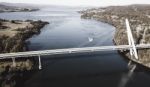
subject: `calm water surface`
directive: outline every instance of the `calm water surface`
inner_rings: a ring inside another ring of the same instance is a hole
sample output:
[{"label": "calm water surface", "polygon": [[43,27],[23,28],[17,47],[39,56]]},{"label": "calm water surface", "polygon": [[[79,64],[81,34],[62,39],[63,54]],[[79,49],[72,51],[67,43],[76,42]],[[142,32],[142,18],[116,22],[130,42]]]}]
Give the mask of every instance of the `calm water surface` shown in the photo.
[{"label": "calm water surface", "polygon": [[[99,52],[74,55],[47,56],[43,57],[42,61],[42,65],[43,69],[31,76],[29,80],[25,81],[24,87],[150,87],[150,77],[149,72],[142,70],[138,70],[133,73],[129,71],[128,66],[127,68],[128,61],[125,61],[123,57],[119,55],[116,51],[111,51],[107,52]],[[5,13],[1,13],[0,16],[1,18],[10,19],[18,19],[25,20],[29,19],[36,20],[41,20],[50,22],[50,24],[45,26],[41,31],[40,35],[36,35],[26,41],[30,42],[28,44],[29,50],[42,50],[51,49],[64,48],[83,47],[104,46],[113,45],[113,41],[112,41],[115,31],[114,27],[104,23],[98,22],[93,20],[81,19],[79,13],[72,9],[59,9],[47,8],[36,12],[21,12]]]}]

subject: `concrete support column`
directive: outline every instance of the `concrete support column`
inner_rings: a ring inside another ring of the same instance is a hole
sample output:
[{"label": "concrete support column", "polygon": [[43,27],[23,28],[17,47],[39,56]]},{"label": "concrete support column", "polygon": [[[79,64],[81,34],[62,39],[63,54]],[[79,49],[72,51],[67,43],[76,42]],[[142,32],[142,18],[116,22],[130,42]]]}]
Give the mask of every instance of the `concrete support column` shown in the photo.
[{"label": "concrete support column", "polygon": [[39,56],[39,68],[41,71],[42,67],[41,62],[41,58],[39,54],[38,58]]},{"label": "concrete support column", "polygon": [[14,56],[12,59],[13,64],[11,65],[14,67],[16,67],[16,64]]}]

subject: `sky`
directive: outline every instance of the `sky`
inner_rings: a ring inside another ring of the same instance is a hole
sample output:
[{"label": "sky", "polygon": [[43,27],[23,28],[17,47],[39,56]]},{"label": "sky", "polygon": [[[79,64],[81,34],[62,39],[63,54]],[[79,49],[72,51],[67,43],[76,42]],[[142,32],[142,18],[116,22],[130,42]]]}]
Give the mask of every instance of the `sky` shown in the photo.
[{"label": "sky", "polygon": [[4,2],[17,3],[28,3],[39,4],[54,5],[60,5],[75,6],[102,6],[117,5],[121,5],[136,4],[150,4],[150,0],[0,0],[0,2]]}]

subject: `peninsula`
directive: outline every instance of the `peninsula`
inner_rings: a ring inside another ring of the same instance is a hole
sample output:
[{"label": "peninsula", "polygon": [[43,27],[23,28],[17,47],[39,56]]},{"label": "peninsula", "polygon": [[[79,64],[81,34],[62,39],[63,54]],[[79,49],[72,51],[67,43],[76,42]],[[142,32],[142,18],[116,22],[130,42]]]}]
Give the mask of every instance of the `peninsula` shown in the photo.
[{"label": "peninsula", "polygon": [[0,3],[0,13],[5,12],[25,12],[38,11],[40,9],[36,8],[34,8],[28,7],[30,8],[26,7],[22,7],[10,6],[4,5]]}]

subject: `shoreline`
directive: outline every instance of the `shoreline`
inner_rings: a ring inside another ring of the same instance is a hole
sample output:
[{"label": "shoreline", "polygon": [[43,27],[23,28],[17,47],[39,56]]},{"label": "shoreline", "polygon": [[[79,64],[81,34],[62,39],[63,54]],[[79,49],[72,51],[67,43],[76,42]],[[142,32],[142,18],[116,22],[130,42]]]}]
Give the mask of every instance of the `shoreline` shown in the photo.
[{"label": "shoreline", "polygon": [[6,13],[19,12],[30,12],[39,11],[41,9],[31,9],[27,10],[13,10],[7,11],[3,10],[5,11],[1,10],[3,11],[0,10],[0,13]]},{"label": "shoreline", "polygon": [[[39,20],[37,21],[28,20],[24,21],[20,20],[8,20],[0,19],[0,53],[18,52],[26,51],[27,49],[26,42],[25,42],[26,40],[34,35],[39,34],[41,30],[45,25],[49,24],[50,23]],[[36,62],[34,58],[30,59],[26,58],[20,59],[16,59],[16,64],[15,68],[12,64],[12,62],[11,57],[10,59],[2,60],[1,59],[0,66],[0,86],[3,87],[7,86],[14,87],[18,85],[18,83],[20,84],[21,77],[22,79],[26,78],[26,75],[31,72],[34,73],[36,69]]]},{"label": "shoreline", "polygon": [[[31,20],[24,20],[26,21],[20,20],[9,20],[1,19],[0,17],[0,53],[18,52],[20,52],[27,51],[28,49],[26,40],[34,35],[36,35],[40,33],[42,28],[49,23],[44,21],[39,20],[35,21]],[[28,76],[32,75],[32,73],[36,72],[37,62],[35,58],[34,60],[34,57],[31,59],[29,58],[15,59],[16,65],[15,63],[15,67],[12,62],[12,58],[3,60],[0,61],[0,87],[18,87],[22,86],[23,82],[23,80],[28,79]],[[9,5],[1,4],[0,2],[0,13],[4,13],[19,12],[28,12],[39,11],[40,9],[36,7],[26,7],[28,6],[22,7],[18,7]]]},{"label": "shoreline", "polygon": [[[113,40],[114,44],[117,45],[121,45],[128,44],[126,29],[125,24],[125,19],[128,18],[131,25],[130,25],[132,30],[133,36],[135,40],[136,44],[140,44],[145,43],[145,44],[149,42],[150,42],[150,31],[149,33],[150,29],[150,23],[149,19],[150,19],[148,15],[150,15],[150,5],[130,5],[128,6],[113,6],[102,8],[93,9],[89,9],[84,11],[80,11],[81,15],[81,18],[89,19],[93,19],[99,21],[109,24],[115,27],[116,28],[115,33]],[[120,51],[118,52],[121,52],[123,56],[125,56],[129,59],[133,61],[146,67],[150,68],[150,59],[149,49],[145,49],[147,50],[138,50],[138,52],[139,60],[133,59],[131,59],[128,51],[124,51],[124,53]]]},{"label": "shoreline", "polygon": [[[12,5],[14,4],[10,5],[5,4],[7,3],[3,4],[5,3],[0,3],[0,13],[9,12],[29,12],[36,11],[40,10],[40,9],[36,7],[37,8],[33,7],[29,6],[30,7],[26,6],[24,7],[18,6],[20,7],[14,6]],[[9,3],[8,2],[8,4],[9,4]]]}]

